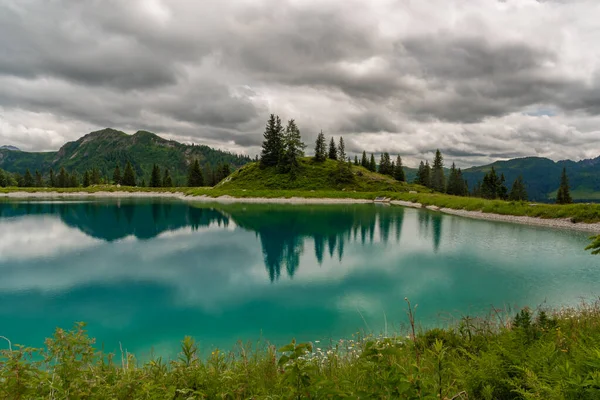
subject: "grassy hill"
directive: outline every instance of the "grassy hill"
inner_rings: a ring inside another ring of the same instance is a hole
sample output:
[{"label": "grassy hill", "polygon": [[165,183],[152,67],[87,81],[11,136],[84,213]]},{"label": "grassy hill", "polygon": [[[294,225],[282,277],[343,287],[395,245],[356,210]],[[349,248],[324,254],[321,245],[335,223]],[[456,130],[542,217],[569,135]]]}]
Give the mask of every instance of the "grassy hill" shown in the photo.
[{"label": "grassy hill", "polygon": [[504,161],[498,161],[488,165],[469,168],[462,171],[471,189],[493,166],[498,174],[504,173],[509,189],[513,182],[519,175],[523,176],[530,200],[541,201],[550,201],[555,198],[558,187],[562,168],[566,167],[570,182],[572,197],[578,201],[597,201],[600,197],[600,158],[575,162],[570,160],[555,162],[547,158],[533,157],[528,157]]},{"label": "grassy hill", "polygon": [[234,189],[257,190],[303,190],[307,191],[314,190],[339,190],[363,192],[372,192],[389,191],[394,192],[421,191],[428,191],[424,187],[397,181],[391,177],[372,172],[360,166],[351,165],[352,179],[343,182],[338,179],[339,173],[339,162],[330,160],[320,163],[308,157],[300,159],[300,167],[295,179],[289,174],[282,173],[275,167],[262,169],[257,162],[248,164],[239,169],[221,183],[217,185],[216,189],[230,190]]},{"label": "grassy hill", "polygon": [[139,179],[144,178],[149,181],[151,170],[154,163],[158,164],[161,168],[168,168],[176,183],[184,184],[186,178],[188,165],[191,160],[198,159],[203,167],[214,167],[221,163],[227,163],[236,168],[250,162],[250,158],[216,150],[206,146],[187,145],[164,139],[150,132],[140,131],[132,135],[112,129],[106,129],[90,133],[76,141],[67,143],[57,152],[41,152],[37,153],[0,149],[0,168],[9,172],[23,174],[28,168],[32,173],[37,169],[46,176],[51,167],[56,171],[63,167],[70,172],[74,171],[80,174],[93,167],[99,168],[102,175],[110,177],[117,163],[123,167],[127,161],[131,162]]}]

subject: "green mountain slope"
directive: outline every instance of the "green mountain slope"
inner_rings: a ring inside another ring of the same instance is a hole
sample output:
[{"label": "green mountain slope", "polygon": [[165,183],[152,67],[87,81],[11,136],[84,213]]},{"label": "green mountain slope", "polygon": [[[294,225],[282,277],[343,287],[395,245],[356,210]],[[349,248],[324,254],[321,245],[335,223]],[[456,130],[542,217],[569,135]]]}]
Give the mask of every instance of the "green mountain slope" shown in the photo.
[{"label": "green mountain slope", "polygon": [[9,172],[22,174],[28,169],[32,172],[38,170],[46,176],[51,167],[57,172],[62,166],[70,172],[74,171],[80,174],[94,167],[99,168],[103,176],[111,177],[114,169],[118,163],[123,168],[127,161],[131,162],[139,179],[144,178],[148,183],[153,163],[158,164],[162,169],[168,168],[176,183],[183,184],[186,180],[188,165],[191,160],[198,159],[203,167],[209,167],[213,168],[219,164],[229,163],[233,168],[237,168],[251,161],[250,158],[213,149],[207,146],[187,145],[164,139],[150,132],[140,131],[132,135],[112,129],[106,129],[90,133],[76,141],[67,143],[57,152],[49,152],[35,153],[0,149],[0,168]]},{"label": "green mountain slope", "polygon": [[597,201],[600,197],[600,158],[575,162],[570,160],[555,162],[547,158],[533,157],[528,157],[504,161],[498,161],[488,165],[470,168],[463,170],[463,174],[471,189],[478,181],[482,180],[484,175],[493,166],[498,174],[503,173],[506,178],[506,182],[508,189],[519,175],[523,176],[530,200],[541,201],[550,201],[554,199],[559,185],[560,175],[563,167],[566,167],[570,182],[572,197],[578,201]]},{"label": "green mountain slope", "polygon": [[320,163],[309,157],[299,159],[300,167],[295,179],[288,174],[280,173],[276,167],[262,169],[258,163],[250,163],[239,169],[216,187],[222,189],[273,190],[340,190],[369,192],[388,191],[408,191],[412,190],[421,191],[427,190],[419,185],[409,184],[397,181],[391,177],[371,172],[362,167],[352,165],[351,169],[353,178],[349,181],[340,182],[338,178],[339,162],[330,160]]}]

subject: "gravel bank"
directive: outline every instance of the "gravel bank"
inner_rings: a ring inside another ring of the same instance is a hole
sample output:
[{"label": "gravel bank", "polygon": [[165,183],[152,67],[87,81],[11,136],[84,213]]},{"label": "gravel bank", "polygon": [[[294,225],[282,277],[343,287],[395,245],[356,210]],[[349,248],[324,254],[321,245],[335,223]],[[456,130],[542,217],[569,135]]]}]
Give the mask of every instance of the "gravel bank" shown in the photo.
[{"label": "gravel bank", "polygon": [[[56,192],[12,192],[8,193],[0,193],[0,197],[20,199],[35,198],[41,199],[46,198],[147,198],[174,198],[187,201],[218,202],[227,203],[262,203],[285,204],[361,204],[372,203],[372,200],[344,198],[300,198],[296,197],[288,198],[236,198],[229,196],[214,197],[204,196],[188,196],[180,192],[167,193],[157,192],[97,192],[93,193],[81,192],[60,193]],[[516,216],[485,213],[478,211],[471,211],[442,208],[435,206],[427,206],[426,208],[433,211],[437,211],[452,215],[485,220],[506,222],[562,229],[568,229],[596,233],[600,233],[600,223],[574,223],[567,219],[545,219],[523,216]],[[390,204],[414,208],[423,208],[423,204],[397,200],[393,200]]]}]

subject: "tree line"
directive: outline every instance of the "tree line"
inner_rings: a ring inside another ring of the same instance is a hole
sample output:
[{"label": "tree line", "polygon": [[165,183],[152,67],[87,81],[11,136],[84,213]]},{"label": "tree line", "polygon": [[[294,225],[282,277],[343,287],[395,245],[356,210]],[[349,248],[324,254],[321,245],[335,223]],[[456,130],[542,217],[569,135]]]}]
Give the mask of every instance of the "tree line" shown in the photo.
[{"label": "tree line", "polygon": [[[37,169],[33,175],[28,168],[24,174],[12,174],[0,169],[0,187],[33,187],[68,188],[87,187],[95,185],[113,184],[125,186],[154,187],[171,187],[175,186],[172,176],[168,168],[161,169],[158,165],[154,164],[150,176],[150,180],[148,184],[143,177],[139,178],[131,163],[127,162],[122,172],[119,164],[115,167],[111,178],[102,175],[98,168],[87,169],[81,176],[74,172],[69,172],[62,166],[57,174],[52,167],[44,178]],[[197,158],[189,164],[187,179],[185,186],[192,187],[213,186],[231,174],[231,168],[229,164],[220,164],[215,168],[205,167],[203,171]]]},{"label": "tree line", "polygon": [[[299,128],[293,119],[289,120],[285,129],[279,116],[271,114],[266,125],[259,164],[261,168],[277,167],[281,173],[289,173],[293,180],[300,168],[299,159],[303,157],[306,145],[302,140]],[[354,178],[351,168],[352,164],[363,167],[373,172],[378,172],[392,177],[399,181],[406,180],[401,158],[398,154],[396,161],[392,161],[389,153],[383,153],[378,167],[373,154],[367,160],[367,154],[363,150],[362,161],[356,155],[353,160],[347,153],[344,139],[341,135],[338,142],[332,137],[328,141],[322,131],[318,134],[315,144],[313,162],[324,162],[328,159],[338,161],[337,173],[335,177],[336,183],[344,183],[351,182]]]}]

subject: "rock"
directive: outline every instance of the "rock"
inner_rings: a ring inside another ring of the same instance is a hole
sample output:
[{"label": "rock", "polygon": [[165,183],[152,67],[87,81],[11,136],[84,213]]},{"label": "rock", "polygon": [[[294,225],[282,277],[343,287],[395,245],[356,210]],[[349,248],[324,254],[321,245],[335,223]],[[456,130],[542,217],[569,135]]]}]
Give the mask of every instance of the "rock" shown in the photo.
[{"label": "rock", "polygon": [[411,191],[413,190],[409,191],[409,194],[417,194],[417,192],[415,191]]}]

